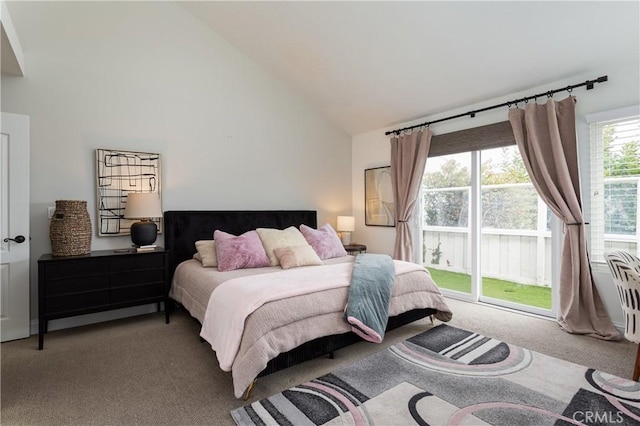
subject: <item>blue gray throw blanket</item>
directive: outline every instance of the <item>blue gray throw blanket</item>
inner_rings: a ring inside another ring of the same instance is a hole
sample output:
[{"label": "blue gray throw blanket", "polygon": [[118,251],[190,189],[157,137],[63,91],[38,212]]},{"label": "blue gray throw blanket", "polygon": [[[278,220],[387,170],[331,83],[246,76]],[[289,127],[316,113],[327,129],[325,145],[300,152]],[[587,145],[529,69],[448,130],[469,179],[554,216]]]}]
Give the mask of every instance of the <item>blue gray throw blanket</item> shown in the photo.
[{"label": "blue gray throw blanket", "polygon": [[347,304],[343,318],[352,326],[352,331],[369,342],[380,343],[383,339],[388,320],[388,312],[391,294],[391,290],[395,277],[395,267],[392,259],[389,255],[363,253],[356,255],[350,284]]}]

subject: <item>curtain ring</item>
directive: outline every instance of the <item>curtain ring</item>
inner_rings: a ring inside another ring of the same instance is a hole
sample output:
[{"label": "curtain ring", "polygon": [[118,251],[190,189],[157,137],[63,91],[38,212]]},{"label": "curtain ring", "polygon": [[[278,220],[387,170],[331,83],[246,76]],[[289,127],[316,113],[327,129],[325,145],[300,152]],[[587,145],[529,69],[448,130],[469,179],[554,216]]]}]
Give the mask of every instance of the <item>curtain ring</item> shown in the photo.
[{"label": "curtain ring", "polygon": [[548,98],[552,98],[553,94],[552,91],[548,91],[550,92],[547,92],[547,96]]},{"label": "curtain ring", "polygon": [[567,86],[566,90],[570,95],[573,89],[571,86]]}]

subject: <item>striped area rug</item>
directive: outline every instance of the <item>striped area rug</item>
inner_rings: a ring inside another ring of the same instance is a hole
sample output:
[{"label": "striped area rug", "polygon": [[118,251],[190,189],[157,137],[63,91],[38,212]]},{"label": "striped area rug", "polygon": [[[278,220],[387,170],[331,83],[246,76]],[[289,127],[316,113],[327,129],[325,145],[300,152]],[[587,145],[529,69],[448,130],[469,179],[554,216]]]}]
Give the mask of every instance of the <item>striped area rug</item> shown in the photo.
[{"label": "striped area rug", "polygon": [[238,425],[411,425],[640,425],[640,384],[450,326],[443,324],[331,373],[232,411],[231,415]]}]

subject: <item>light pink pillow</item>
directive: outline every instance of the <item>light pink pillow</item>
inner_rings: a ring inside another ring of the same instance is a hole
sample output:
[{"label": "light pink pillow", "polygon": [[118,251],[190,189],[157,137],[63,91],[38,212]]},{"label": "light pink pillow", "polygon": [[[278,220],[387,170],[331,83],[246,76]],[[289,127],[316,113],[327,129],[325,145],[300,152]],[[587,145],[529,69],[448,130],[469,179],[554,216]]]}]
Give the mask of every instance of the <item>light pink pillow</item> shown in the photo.
[{"label": "light pink pillow", "polygon": [[327,223],[316,230],[305,225],[300,225],[300,231],[311,246],[322,260],[338,257],[347,256],[347,253],[338,236],[335,230]]},{"label": "light pink pillow", "polygon": [[304,266],[323,265],[322,261],[314,250],[310,245],[305,243],[304,245],[274,248],[274,253],[283,269],[287,269]]},{"label": "light pink pillow", "polygon": [[239,236],[235,236],[222,231],[216,230],[214,236],[219,271],[227,271],[239,269],[270,266],[270,261],[263,247],[259,236],[255,230],[247,232]]},{"label": "light pink pillow", "polygon": [[258,228],[256,229],[266,253],[270,260],[272,266],[276,266],[280,264],[278,258],[274,252],[274,249],[284,247],[303,245],[308,245],[304,237],[298,229],[292,226],[282,230],[267,228]]}]

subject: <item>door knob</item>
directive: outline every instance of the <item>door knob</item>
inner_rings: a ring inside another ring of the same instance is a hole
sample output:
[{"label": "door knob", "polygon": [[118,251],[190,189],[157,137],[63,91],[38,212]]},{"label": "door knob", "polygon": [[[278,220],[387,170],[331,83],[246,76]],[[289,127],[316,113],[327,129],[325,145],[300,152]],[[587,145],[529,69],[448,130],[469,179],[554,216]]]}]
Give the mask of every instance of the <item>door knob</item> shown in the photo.
[{"label": "door knob", "polygon": [[25,236],[19,235],[14,238],[4,238],[3,242],[13,241],[17,243],[22,243],[27,239],[24,237]]}]

